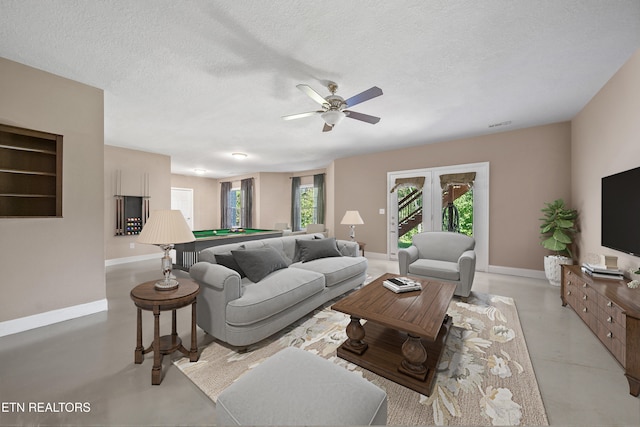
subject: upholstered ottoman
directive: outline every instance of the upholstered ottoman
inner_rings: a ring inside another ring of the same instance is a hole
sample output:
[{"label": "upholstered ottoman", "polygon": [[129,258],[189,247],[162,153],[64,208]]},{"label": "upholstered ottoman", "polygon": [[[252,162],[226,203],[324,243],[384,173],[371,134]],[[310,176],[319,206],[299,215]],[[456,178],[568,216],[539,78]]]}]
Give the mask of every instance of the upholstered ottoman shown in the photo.
[{"label": "upholstered ottoman", "polygon": [[385,425],[387,416],[387,397],[384,391],[361,377],[318,356],[304,350],[292,347],[288,347],[269,358],[251,371],[244,375],[220,394],[216,404],[216,425]]}]

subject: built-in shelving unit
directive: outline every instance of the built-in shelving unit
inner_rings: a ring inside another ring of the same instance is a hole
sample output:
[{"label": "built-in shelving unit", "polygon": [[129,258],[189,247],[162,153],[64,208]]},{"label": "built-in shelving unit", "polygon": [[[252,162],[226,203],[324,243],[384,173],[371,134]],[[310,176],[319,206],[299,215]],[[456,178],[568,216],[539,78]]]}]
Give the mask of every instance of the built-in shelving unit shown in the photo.
[{"label": "built-in shelving unit", "polygon": [[62,217],[62,148],[63,136],[44,132],[0,124],[0,217]]}]

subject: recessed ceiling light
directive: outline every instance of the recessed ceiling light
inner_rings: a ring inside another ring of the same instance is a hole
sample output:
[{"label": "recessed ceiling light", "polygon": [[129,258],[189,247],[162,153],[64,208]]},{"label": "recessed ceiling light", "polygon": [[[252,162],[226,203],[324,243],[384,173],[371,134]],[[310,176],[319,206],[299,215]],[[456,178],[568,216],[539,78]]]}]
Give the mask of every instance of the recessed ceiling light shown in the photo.
[{"label": "recessed ceiling light", "polygon": [[239,152],[235,152],[231,154],[234,158],[239,159],[243,159],[247,157],[247,154]]},{"label": "recessed ceiling light", "polygon": [[208,171],[205,169],[200,169],[196,168],[195,170],[194,168],[194,172],[199,175],[202,175],[206,173]]}]

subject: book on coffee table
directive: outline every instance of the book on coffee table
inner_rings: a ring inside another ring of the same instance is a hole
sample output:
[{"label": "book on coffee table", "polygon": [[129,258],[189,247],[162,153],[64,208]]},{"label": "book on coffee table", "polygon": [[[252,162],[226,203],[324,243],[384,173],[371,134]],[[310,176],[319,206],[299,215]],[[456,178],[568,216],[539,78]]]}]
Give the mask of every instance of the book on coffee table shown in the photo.
[{"label": "book on coffee table", "polygon": [[398,277],[396,278],[389,278],[383,281],[383,286],[388,289],[396,293],[407,292],[418,290],[422,290],[422,287],[420,283],[412,280],[405,277]]}]

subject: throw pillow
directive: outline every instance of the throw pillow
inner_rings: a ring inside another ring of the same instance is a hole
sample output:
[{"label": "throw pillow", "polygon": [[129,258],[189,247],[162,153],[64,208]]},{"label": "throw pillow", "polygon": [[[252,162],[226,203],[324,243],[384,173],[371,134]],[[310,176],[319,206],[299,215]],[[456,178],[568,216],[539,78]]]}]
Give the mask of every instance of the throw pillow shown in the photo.
[{"label": "throw pillow", "polygon": [[280,269],[287,268],[287,263],[278,251],[271,247],[265,247],[261,248],[240,250],[232,250],[231,252],[235,260],[246,275],[252,282],[257,283],[269,274]]},{"label": "throw pillow", "polygon": [[296,244],[299,254],[300,261],[304,262],[308,262],[316,259],[330,257],[338,257],[342,256],[337,247],[336,239],[332,237],[318,240],[297,240]]},{"label": "throw pillow", "polygon": [[226,252],[228,253],[215,254],[216,263],[226,267],[235,271],[239,273],[241,278],[246,277],[246,275],[240,266],[239,266],[231,252]]}]

